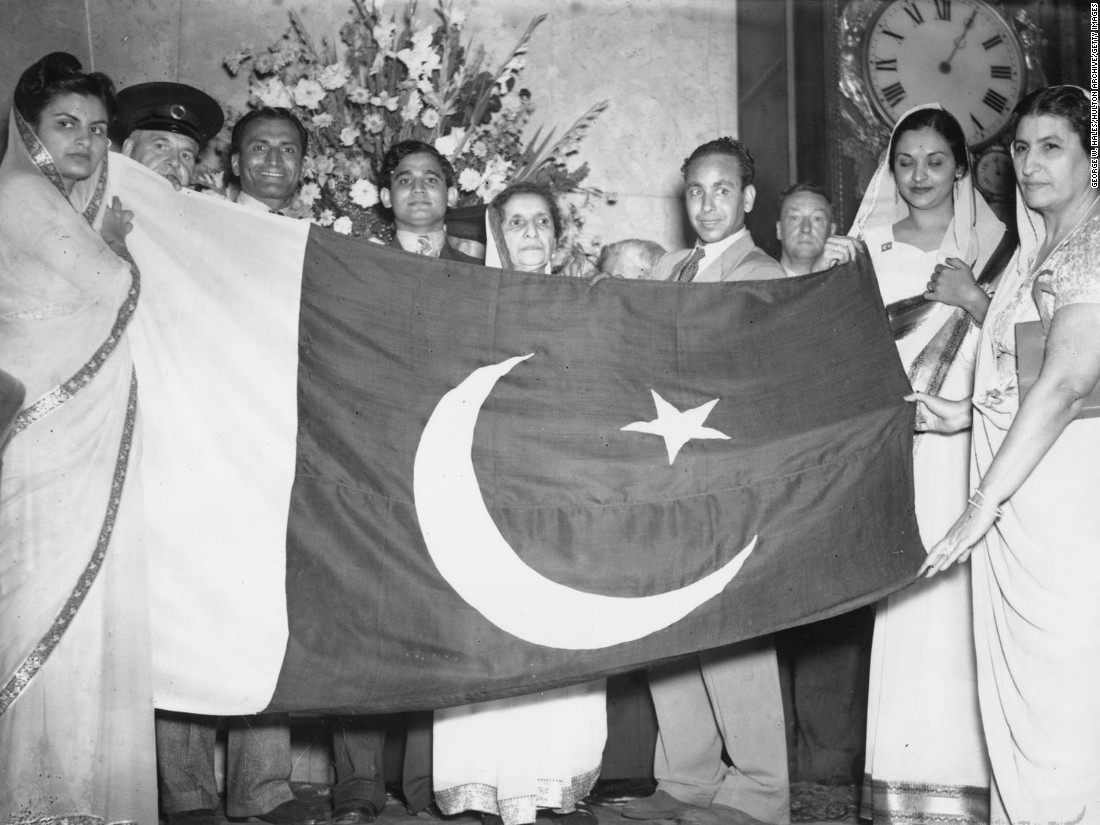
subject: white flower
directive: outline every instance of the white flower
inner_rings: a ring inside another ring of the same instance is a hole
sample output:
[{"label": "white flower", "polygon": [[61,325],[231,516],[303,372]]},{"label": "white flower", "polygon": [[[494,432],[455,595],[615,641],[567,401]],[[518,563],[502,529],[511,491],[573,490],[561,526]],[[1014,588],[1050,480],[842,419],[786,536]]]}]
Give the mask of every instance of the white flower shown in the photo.
[{"label": "white flower", "polygon": [[310,109],[315,109],[319,108],[321,100],[325,97],[325,91],[319,82],[305,78],[301,78],[294,88],[293,93],[294,100],[297,105]]},{"label": "white flower", "polygon": [[371,105],[379,107],[383,107],[392,112],[396,111],[400,104],[400,100],[399,96],[391,96],[386,92],[382,92],[381,94],[370,98]]},{"label": "white flower", "polygon": [[318,76],[318,81],[323,88],[327,90],[336,90],[345,86],[348,82],[350,78],[350,70],[347,66],[340,64],[331,64],[322,69]]},{"label": "white flower", "polygon": [[334,119],[333,115],[327,113],[323,113],[313,117],[312,120],[313,125],[319,128],[326,128],[332,126]]},{"label": "white flower", "polygon": [[314,203],[321,195],[321,190],[319,185],[313,181],[302,185],[299,190],[297,198],[305,207],[312,207]]},{"label": "white flower", "polygon": [[349,196],[353,202],[363,208],[369,208],[378,203],[379,199],[377,187],[368,179],[362,178],[353,183],[349,191]]},{"label": "white flower", "polygon": [[342,216],[336,219],[332,225],[333,230],[338,233],[346,235],[350,235],[353,228],[353,223],[350,217]]},{"label": "white flower", "polygon": [[448,158],[452,158],[459,144],[465,136],[466,129],[459,127],[446,134],[441,136],[434,141],[434,148]]},{"label": "white flower", "polygon": [[349,100],[358,105],[365,105],[370,99],[370,94],[369,90],[357,84],[349,84],[346,93]]},{"label": "white flower", "polygon": [[358,131],[354,127],[348,126],[342,129],[339,136],[341,144],[348,147],[353,146],[358,136]]},{"label": "white flower", "polygon": [[367,118],[364,124],[368,132],[375,134],[382,132],[385,128],[385,120],[383,116],[378,114],[370,114]]},{"label": "white flower", "polygon": [[438,111],[432,108],[425,108],[421,114],[421,121],[426,128],[433,128],[439,124],[440,118]]},{"label": "white flower", "polygon": [[501,104],[501,111],[506,114],[519,112],[524,106],[524,102],[516,90],[501,96],[500,100]]},{"label": "white flower", "polygon": [[335,213],[330,209],[325,208],[317,218],[315,222],[322,227],[327,227],[332,225],[335,220]]},{"label": "white flower", "polygon": [[458,178],[458,186],[460,190],[467,192],[475,192],[483,179],[483,175],[472,168],[467,168],[462,171]]},{"label": "white flower", "polygon": [[392,49],[394,38],[396,34],[396,22],[392,21],[386,22],[384,21],[373,27],[372,31],[372,35],[381,52],[386,52]]},{"label": "white flower", "polygon": [[409,95],[401,115],[402,119],[406,121],[414,121],[418,116],[422,106],[420,93],[416,90],[412,90]]},{"label": "white flower", "polygon": [[484,179],[477,189],[477,194],[482,201],[487,203],[506,186],[513,168],[513,163],[497,155],[489,161]]},{"label": "white flower", "polygon": [[290,108],[293,104],[291,97],[287,88],[278,78],[271,78],[265,81],[256,82],[253,86],[251,91],[253,99],[258,101],[264,106]]},{"label": "white flower", "polygon": [[472,154],[479,159],[485,158],[487,154],[487,147],[483,141],[477,140],[469,147]]},{"label": "white flower", "polygon": [[225,57],[223,63],[227,70],[232,76],[236,76],[240,68],[240,65],[252,56],[252,46],[242,46],[239,50]]}]

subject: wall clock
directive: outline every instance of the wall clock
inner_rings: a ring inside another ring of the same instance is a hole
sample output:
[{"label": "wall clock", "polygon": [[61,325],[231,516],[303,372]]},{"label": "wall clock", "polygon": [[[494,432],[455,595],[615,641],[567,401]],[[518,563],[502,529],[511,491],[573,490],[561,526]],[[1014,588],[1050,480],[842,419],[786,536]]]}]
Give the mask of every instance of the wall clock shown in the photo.
[{"label": "wall clock", "polygon": [[862,67],[868,93],[877,115],[890,126],[908,109],[920,103],[938,102],[958,119],[973,150],[994,141],[1008,124],[1014,107],[1027,91],[1027,70],[1023,49],[1012,25],[991,5],[983,0],[892,0],[883,4],[869,23],[862,39]]},{"label": "wall clock", "polygon": [[991,200],[1005,197],[1003,158],[999,156],[981,164],[982,158],[1006,138],[1013,107],[1027,93],[1045,82],[1039,59],[1043,35],[1027,13],[1024,0],[1005,3],[986,0],[825,0],[828,18],[834,20],[832,60],[827,64],[827,83],[832,85],[827,113],[830,172],[829,182],[839,225],[851,220],[899,115],[921,103],[940,103],[959,119],[984,174],[975,182]]}]

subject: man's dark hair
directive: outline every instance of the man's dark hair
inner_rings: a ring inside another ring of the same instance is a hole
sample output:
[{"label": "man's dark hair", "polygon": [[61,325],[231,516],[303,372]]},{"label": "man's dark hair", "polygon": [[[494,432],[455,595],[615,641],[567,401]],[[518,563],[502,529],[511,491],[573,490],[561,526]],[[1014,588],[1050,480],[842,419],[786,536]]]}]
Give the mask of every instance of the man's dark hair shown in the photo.
[{"label": "man's dark hair", "polygon": [[299,119],[288,109],[284,107],[263,107],[251,110],[239,119],[232,129],[231,138],[231,154],[239,154],[242,148],[241,144],[245,130],[249,124],[257,120],[284,120],[293,124],[298,132],[301,145],[301,152],[304,157],[308,149],[309,136],[307,131]]},{"label": "man's dark hair", "polygon": [[786,199],[798,193],[803,192],[815,194],[823,198],[829,206],[830,212],[833,210],[833,204],[824,187],[815,182],[807,181],[797,182],[789,186],[781,192],[777,199],[777,212],[781,215],[784,204]]},{"label": "man's dark hair", "polygon": [[742,188],[752,184],[755,177],[755,165],[753,157],[741,142],[728,136],[724,136],[701,145],[694,150],[684,161],[681,168],[681,175],[686,180],[687,172],[691,164],[700,158],[711,155],[726,155],[736,159],[739,165]]},{"label": "man's dark hair", "polygon": [[114,84],[108,76],[100,72],[84,73],[80,61],[70,53],[53,51],[23,71],[14,91],[14,106],[28,124],[36,129],[42,112],[55,98],[68,94],[75,94],[99,99],[105,107],[108,119],[113,117],[116,105]]},{"label": "man's dark hair", "polygon": [[456,185],[456,176],[453,166],[449,160],[432,145],[418,140],[405,140],[392,145],[385,154],[380,165],[378,173],[378,184],[380,188],[391,189],[393,173],[403,158],[415,154],[428,154],[437,160],[443,173],[446,185],[448,189]]}]

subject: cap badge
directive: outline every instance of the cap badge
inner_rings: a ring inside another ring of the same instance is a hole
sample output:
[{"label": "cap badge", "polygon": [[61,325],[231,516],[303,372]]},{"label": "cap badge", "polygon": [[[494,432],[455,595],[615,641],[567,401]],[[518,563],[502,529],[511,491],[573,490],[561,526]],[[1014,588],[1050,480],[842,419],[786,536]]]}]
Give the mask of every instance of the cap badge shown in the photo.
[{"label": "cap badge", "polygon": [[169,113],[172,118],[176,120],[183,120],[186,116],[187,112],[183,105],[176,104],[171,106],[169,110]]}]

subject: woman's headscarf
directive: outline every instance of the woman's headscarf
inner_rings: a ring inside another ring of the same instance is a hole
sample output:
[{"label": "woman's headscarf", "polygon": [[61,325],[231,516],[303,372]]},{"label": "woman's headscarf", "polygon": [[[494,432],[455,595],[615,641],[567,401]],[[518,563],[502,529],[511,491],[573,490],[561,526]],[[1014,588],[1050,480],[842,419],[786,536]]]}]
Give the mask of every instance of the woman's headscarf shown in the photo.
[{"label": "woman's headscarf", "polygon": [[[124,326],[136,303],[136,282],[132,282],[130,265],[115,254],[99,236],[108,171],[106,158],[87,180],[75,182],[69,193],[51,157],[31,127],[13,106],[9,119],[8,147],[0,168],[0,365],[26,384],[28,403],[33,403],[44,391],[73,379],[93,355],[118,338],[112,330]],[[58,334],[28,335],[23,323],[35,321],[42,330],[56,323]]]},{"label": "woman's headscarf", "polygon": [[[954,184],[954,218],[941,243],[940,252],[945,257],[957,257],[971,266],[977,276],[1003,235],[1004,225],[974,188],[972,175],[970,170]],[[925,110],[947,111],[937,104],[928,104],[914,107],[905,112],[894,127],[890,141],[868,186],[849,234],[863,240],[868,230],[891,226],[909,216],[909,206],[899,194],[889,159],[889,147],[897,138],[899,125],[914,112]]]},{"label": "woman's headscarf", "polygon": [[[485,262],[485,266],[507,269],[516,269],[515,265],[510,256],[504,236],[502,224],[502,216],[499,210],[490,203],[485,213],[487,245]],[[551,262],[548,261],[544,271],[548,275],[551,270]],[[537,194],[532,192],[522,191],[515,194]]]},{"label": "woman's headscarf", "polygon": [[[1011,250],[1011,239],[1001,246],[1006,228],[974,187],[972,174],[969,170],[953,186],[954,215],[941,242],[938,256],[941,261],[951,257],[962,259],[971,267],[980,286],[989,292]],[[924,325],[932,325],[937,330],[909,368],[909,378],[913,389],[937,394],[973,322],[966,310],[924,299],[922,293],[890,305],[887,309],[896,339],[904,338]],[[909,215],[909,206],[900,195],[890,165],[888,145],[864,196],[849,234],[863,240],[869,230],[892,226]],[[924,110],[946,111],[936,103],[914,107],[903,114],[891,135],[891,145],[896,140],[900,124],[912,113]],[[992,255],[1000,251],[990,266]]]}]

